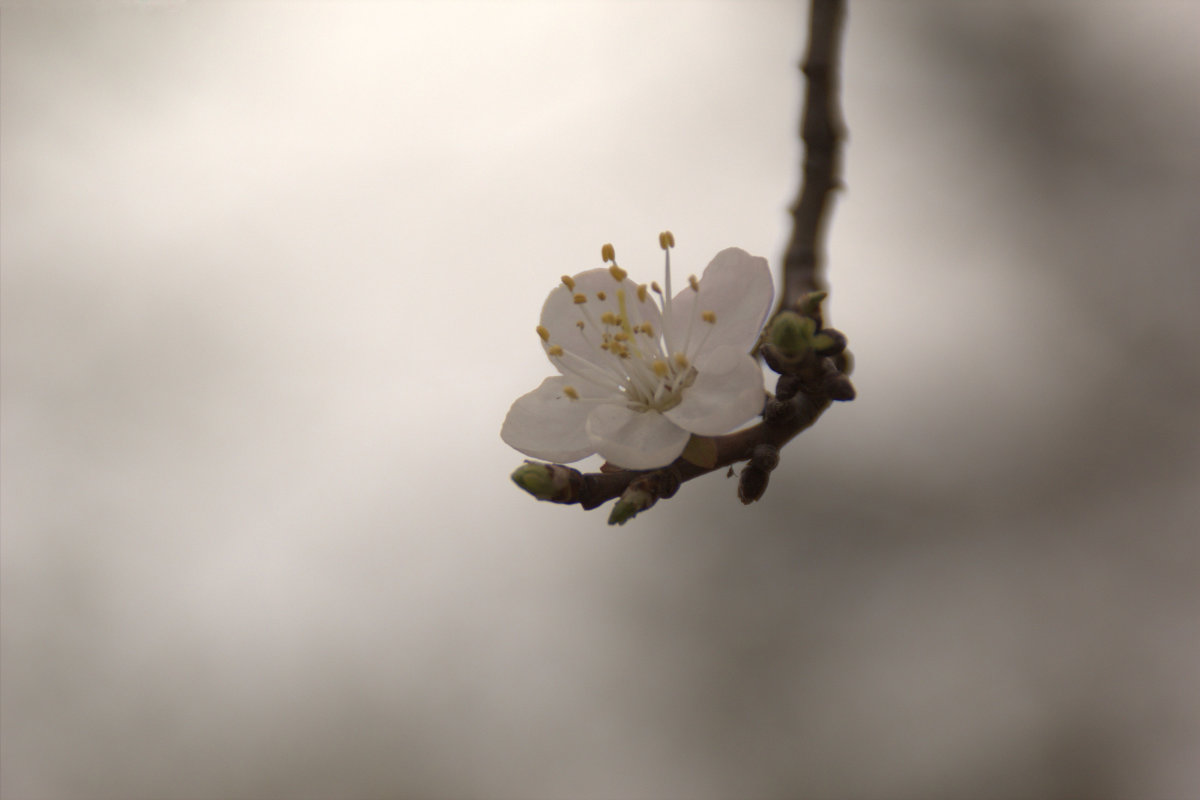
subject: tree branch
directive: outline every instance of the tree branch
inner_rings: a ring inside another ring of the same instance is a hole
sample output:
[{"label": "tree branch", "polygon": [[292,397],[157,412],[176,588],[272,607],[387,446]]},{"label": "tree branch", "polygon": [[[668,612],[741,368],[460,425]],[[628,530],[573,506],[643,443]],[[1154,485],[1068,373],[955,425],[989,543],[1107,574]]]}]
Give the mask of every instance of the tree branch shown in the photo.
[{"label": "tree branch", "polygon": [[805,147],[802,189],[792,209],[794,224],[792,236],[785,253],[783,268],[783,286],[780,296],[780,309],[794,309],[805,294],[828,289],[823,274],[826,257],[824,238],[832,192],[840,187],[841,144],[846,135],[839,99],[839,70],[842,33],[846,10],[845,0],[812,0],[810,16],[808,48],[800,69],[807,79],[800,133]]}]

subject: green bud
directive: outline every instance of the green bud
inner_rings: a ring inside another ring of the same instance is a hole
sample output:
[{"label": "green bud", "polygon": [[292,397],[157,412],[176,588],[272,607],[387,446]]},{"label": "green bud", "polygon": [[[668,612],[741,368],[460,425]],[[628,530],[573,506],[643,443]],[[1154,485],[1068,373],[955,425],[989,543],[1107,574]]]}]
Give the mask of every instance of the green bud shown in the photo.
[{"label": "green bud", "polygon": [[812,343],[813,348],[822,356],[836,356],[845,350],[847,343],[846,336],[836,329],[826,328],[814,336]]},{"label": "green bud", "polygon": [[623,525],[638,513],[654,505],[655,499],[648,491],[632,488],[627,489],[614,505],[608,521],[609,525]]},{"label": "green bud", "polygon": [[539,500],[550,500],[558,493],[553,471],[549,465],[540,463],[527,462],[515,470],[511,475],[512,479],[516,484]]},{"label": "green bud", "polygon": [[775,318],[771,324],[769,335],[770,343],[780,355],[786,358],[797,358],[803,355],[809,348],[816,329],[815,321],[791,311],[782,311]]}]

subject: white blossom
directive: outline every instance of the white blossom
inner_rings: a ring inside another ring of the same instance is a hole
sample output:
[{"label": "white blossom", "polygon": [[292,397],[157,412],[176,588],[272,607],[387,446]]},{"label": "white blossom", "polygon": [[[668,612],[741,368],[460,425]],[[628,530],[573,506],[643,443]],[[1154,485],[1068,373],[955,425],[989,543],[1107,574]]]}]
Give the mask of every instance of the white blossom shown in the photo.
[{"label": "white blossom", "polygon": [[552,462],[570,462],[597,453],[616,466],[629,469],[648,469],[668,465],[682,453],[692,433],[707,436],[729,433],[761,412],[765,397],[763,371],[749,353],[758,339],[774,298],[768,261],[734,247],[720,251],[698,279],[691,277],[686,287],[671,297],[670,252],[674,237],[664,232],[659,241],[667,252],[665,290],[656,283],[638,285],[616,264],[611,245],[602,250],[611,266],[564,277],[545,302],[537,331],[550,361],[559,373],[513,403],[500,433],[506,443],[529,456]]}]

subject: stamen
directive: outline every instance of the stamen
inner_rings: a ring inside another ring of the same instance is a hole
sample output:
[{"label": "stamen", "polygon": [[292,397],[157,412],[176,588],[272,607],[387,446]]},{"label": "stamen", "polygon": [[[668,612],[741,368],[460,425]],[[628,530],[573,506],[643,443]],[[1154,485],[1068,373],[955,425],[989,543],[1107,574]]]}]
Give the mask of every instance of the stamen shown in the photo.
[{"label": "stamen", "polygon": [[576,327],[582,331],[585,327],[585,322],[582,320],[577,320],[576,323]]},{"label": "stamen", "polygon": [[[715,312],[710,310],[702,311],[700,317],[708,325],[698,343],[694,348],[690,348],[690,336],[688,346],[684,350],[690,350],[694,354],[702,351],[711,332],[715,329],[715,325],[717,318]],[[696,317],[692,317],[693,322]]]},{"label": "stamen", "polygon": [[550,334],[547,328],[539,324],[536,329],[539,336],[544,342],[549,340]]},{"label": "stamen", "polygon": [[599,301],[605,301],[607,297],[606,293],[602,291],[598,291],[596,296]]},{"label": "stamen", "polygon": [[562,390],[564,395],[573,400],[578,400],[580,396],[577,390],[573,386],[565,385]]},{"label": "stamen", "polygon": [[601,255],[604,262],[615,262],[615,249],[611,243],[607,243],[602,246]]},{"label": "stamen", "polygon": [[691,290],[698,292],[699,290],[699,283],[697,277],[694,275],[690,275],[688,279],[690,287],[693,289]]},{"label": "stamen", "polygon": [[576,293],[573,297],[573,302],[576,304],[583,304],[587,302],[587,299],[585,295],[581,293]]},{"label": "stamen", "polygon": [[682,353],[678,352],[674,354],[673,359],[677,367],[682,370],[688,368],[690,364],[686,356]]},{"label": "stamen", "polygon": [[672,233],[669,231],[664,231],[659,234],[659,239],[660,247],[665,250],[675,246],[675,240]]},{"label": "stamen", "polygon": [[554,357],[558,357],[563,355],[564,351],[562,347],[558,345],[550,345],[547,349],[547,355]]},{"label": "stamen", "polygon": [[655,375],[661,378],[665,378],[669,373],[669,367],[667,363],[661,359],[656,359],[651,366]]},{"label": "stamen", "polygon": [[657,282],[652,282],[650,285],[651,290],[657,294],[661,296],[663,295],[663,290]]},{"label": "stamen", "polygon": [[665,279],[664,310],[669,311],[670,302],[673,296],[671,282],[670,257],[670,249],[665,249]]},{"label": "stamen", "polygon": [[637,292],[638,300],[643,303],[647,301],[648,293],[648,289],[647,285],[643,284],[638,286]]},{"label": "stamen", "polygon": [[567,275],[563,275],[561,278],[562,283],[566,286],[569,291],[573,291],[575,287],[575,283],[574,279]]},{"label": "stamen", "polygon": [[618,282],[623,282],[629,274],[615,263],[610,266],[609,271],[613,278]]},{"label": "stamen", "polygon": [[562,356],[563,360],[569,365],[572,372],[596,386],[608,391],[626,390],[628,383],[625,375],[613,369],[608,368],[583,358],[568,350]]}]

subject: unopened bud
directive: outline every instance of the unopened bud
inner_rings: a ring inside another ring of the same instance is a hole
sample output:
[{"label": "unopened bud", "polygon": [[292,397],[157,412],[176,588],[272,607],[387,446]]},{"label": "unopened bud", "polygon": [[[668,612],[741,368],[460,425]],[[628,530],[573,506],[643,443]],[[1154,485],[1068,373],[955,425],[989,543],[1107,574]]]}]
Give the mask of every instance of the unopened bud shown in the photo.
[{"label": "unopened bud", "polygon": [[840,373],[835,375],[827,377],[823,387],[826,394],[831,400],[844,402],[852,400],[856,398],[856,391],[850,379],[845,375]]},{"label": "unopened bud", "polygon": [[813,320],[791,311],[781,311],[772,322],[769,333],[769,341],[778,354],[786,358],[799,358],[809,349],[817,325]]},{"label": "unopened bud", "polygon": [[738,496],[742,503],[747,505],[760,499],[765,492],[769,481],[769,472],[750,463],[743,469],[739,477]]},{"label": "unopened bud", "polygon": [[557,494],[558,487],[553,470],[550,465],[541,463],[527,462],[515,470],[511,476],[513,481],[524,490],[539,500],[550,500]]},{"label": "unopened bud", "polygon": [[609,525],[623,525],[638,513],[652,506],[656,501],[655,497],[643,489],[630,487],[622,495],[615,504],[608,520]]},{"label": "unopened bud", "polygon": [[826,328],[814,336],[812,343],[814,349],[822,356],[834,356],[840,353],[845,349],[847,342],[845,335],[834,329]]}]

